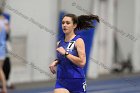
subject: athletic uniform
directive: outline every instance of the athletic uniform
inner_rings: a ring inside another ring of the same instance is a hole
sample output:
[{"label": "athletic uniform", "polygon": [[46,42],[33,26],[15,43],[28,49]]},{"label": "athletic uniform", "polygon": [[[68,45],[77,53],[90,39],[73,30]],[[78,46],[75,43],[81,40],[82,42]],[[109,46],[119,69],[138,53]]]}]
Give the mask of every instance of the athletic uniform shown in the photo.
[{"label": "athletic uniform", "polygon": [[[68,90],[69,90],[70,93],[86,93],[86,84],[84,72],[83,68],[80,67],[71,62],[70,60],[63,55],[61,55],[58,51],[57,53],[57,57],[59,61],[59,64],[57,66],[57,78],[55,88],[64,88]],[[69,42],[65,42],[63,37],[62,41],[61,39],[59,44],[58,47],[63,47],[66,51],[75,56],[78,56],[78,54],[77,50],[75,46],[75,43],[78,38],[82,38],[78,35],[76,36],[71,40]]]},{"label": "athletic uniform", "polygon": [[0,60],[4,60],[6,56],[6,32],[4,28],[0,28],[1,32],[0,30]]}]

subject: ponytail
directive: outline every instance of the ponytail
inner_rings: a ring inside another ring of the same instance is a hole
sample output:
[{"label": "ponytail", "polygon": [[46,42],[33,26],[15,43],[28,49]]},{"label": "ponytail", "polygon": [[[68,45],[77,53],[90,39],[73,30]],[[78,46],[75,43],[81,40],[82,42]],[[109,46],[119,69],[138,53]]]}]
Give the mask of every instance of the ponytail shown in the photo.
[{"label": "ponytail", "polygon": [[85,29],[94,28],[95,26],[93,24],[93,20],[97,20],[95,21],[99,22],[99,17],[95,15],[80,15],[82,16],[78,16],[78,21],[77,28],[76,29],[80,30]]}]

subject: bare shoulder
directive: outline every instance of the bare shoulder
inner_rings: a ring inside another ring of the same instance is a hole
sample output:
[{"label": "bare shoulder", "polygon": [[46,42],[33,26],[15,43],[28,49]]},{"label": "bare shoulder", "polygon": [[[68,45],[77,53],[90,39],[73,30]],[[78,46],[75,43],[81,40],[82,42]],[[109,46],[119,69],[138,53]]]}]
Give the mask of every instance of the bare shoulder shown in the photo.
[{"label": "bare shoulder", "polygon": [[82,38],[78,38],[76,41],[75,45],[77,46],[84,45],[84,40]]},{"label": "bare shoulder", "polygon": [[58,41],[57,43],[57,47],[59,45],[60,41]]}]

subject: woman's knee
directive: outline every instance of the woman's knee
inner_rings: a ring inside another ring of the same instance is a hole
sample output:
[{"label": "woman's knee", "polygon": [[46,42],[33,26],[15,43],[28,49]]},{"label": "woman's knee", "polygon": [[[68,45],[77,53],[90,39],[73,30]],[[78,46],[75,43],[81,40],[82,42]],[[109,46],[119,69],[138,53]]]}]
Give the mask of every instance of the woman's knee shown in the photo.
[{"label": "woman's knee", "polygon": [[55,89],[54,92],[55,93],[70,93],[67,89],[61,88],[57,88],[59,89]]}]

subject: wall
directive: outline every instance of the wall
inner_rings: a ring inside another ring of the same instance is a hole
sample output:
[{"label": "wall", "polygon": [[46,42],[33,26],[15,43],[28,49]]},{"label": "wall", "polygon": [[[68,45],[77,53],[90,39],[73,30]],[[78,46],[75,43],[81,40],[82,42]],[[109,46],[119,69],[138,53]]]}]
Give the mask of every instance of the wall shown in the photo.
[{"label": "wall", "polygon": [[[16,38],[18,39],[22,37],[27,41],[22,43],[25,45],[24,50],[15,48],[19,48],[15,46],[13,51],[18,55],[24,58],[26,60],[22,60],[18,58],[16,58],[20,64],[21,62],[20,66],[17,66],[17,65],[13,63],[12,66],[11,81],[14,82],[25,82],[29,81],[46,80],[51,78],[45,73],[50,73],[50,70],[49,72],[48,67],[50,63],[55,57],[55,52],[56,38],[57,28],[58,8],[57,1],[47,0],[41,0],[43,1],[38,0],[34,1],[35,0],[16,0],[14,1],[8,0],[5,8],[6,12],[10,13],[11,15],[11,30],[12,38],[13,42],[15,42],[14,38]],[[18,50],[22,50],[20,51],[21,53],[25,52],[25,57],[19,54],[20,53],[16,51]],[[22,44],[18,43],[17,42],[17,46],[19,46]],[[15,77],[19,77],[20,78],[15,78]]]}]

